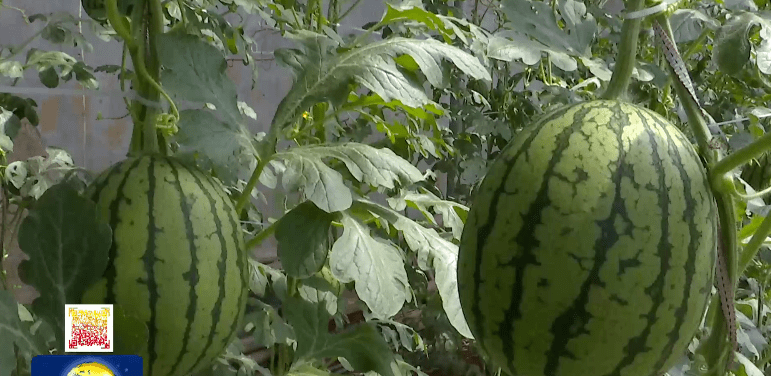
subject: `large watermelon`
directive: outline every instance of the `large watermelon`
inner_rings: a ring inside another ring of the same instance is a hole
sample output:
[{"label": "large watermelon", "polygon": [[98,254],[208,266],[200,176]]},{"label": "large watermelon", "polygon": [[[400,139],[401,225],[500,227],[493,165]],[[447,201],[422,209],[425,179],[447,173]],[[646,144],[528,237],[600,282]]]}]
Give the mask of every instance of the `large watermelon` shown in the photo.
[{"label": "large watermelon", "polygon": [[461,306],[473,334],[494,365],[515,376],[659,376],[683,356],[699,325],[711,291],[716,253],[717,208],[696,149],[681,132],[662,117],[646,109],[619,101],[591,101],[554,110],[520,132],[494,162],[473,197],[471,208],[460,243],[458,274]]},{"label": "large watermelon", "polygon": [[137,321],[146,325],[148,337],[146,347],[140,351],[144,358],[146,376],[178,376],[187,375],[210,364],[232,340],[242,318],[247,294],[247,257],[238,217],[231,200],[219,183],[201,171],[171,158],[160,156],[144,156],[125,160],[114,165],[101,174],[89,188],[89,193],[113,231],[113,243],[110,252],[110,264],[102,280],[86,292],[82,302],[114,304],[115,310],[134,321],[121,323],[116,316],[115,331]]}]

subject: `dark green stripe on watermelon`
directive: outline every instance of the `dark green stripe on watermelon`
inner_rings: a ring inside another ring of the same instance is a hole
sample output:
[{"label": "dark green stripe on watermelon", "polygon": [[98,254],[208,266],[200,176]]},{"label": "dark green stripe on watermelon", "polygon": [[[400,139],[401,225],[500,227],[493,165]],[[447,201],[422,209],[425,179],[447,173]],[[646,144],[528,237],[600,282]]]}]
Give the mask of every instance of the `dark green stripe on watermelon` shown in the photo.
[{"label": "dark green stripe on watermelon", "polygon": [[[149,295],[149,306],[150,316],[146,323],[148,327],[148,332],[149,336],[148,341],[149,364],[155,364],[158,357],[156,346],[156,338],[158,331],[157,315],[159,295],[158,286],[155,275],[155,267],[158,262],[167,262],[163,260],[156,257],[156,236],[147,236],[145,252],[141,258],[144,264],[144,272],[147,274],[145,278],[139,277],[136,282],[146,285]],[[156,189],[155,161],[152,159],[148,159],[147,168],[147,182],[150,188],[146,192],[148,208],[156,208],[155,196]],[[156,227],[156,220],[155,210],[148,210],[149,217],[146,230],[148,234],[157,232],[162,229]],[[148,376],[153,376],[154,369],[150,368],[148,372]]]},{"label": "dark green stripe on watermelon", "polygon": [[[225,297],[225,278],[227,274],[227,261],[228,254],[224,251],[217,262],[217,267],[219,271],[219,276],[218,285],[219,289],[217,302],[214,307],[212,312],[211,323],[212,327],[216,327],[220,321],[222,308],[221,303]],[[209,188],[198,178],[194,177],[198,186],[202,188],[204,195],[208,200],[209,204],[209,208],[213,216],[216,229],[216,235],[222,249],[228,249],[223,231],[223,226],[217,212],[214,199],[208,191]],[[203,350],[188,372],[205,360],[207,356],[207,351],[211,348],[216,332],[211,330]],[[218,343],[217,346],[221,346],[224,344]]]},{"label": "dark green stripe on watermelon", "polygon": [[[184,355],[187,351],[190,338],[192,323],[195,318],[197,306],[197,296],[195,292],[195,287],[199,281],[197,266],[200,261],[198,257],[198,248],[195,243],[195,235],[192,222],[189,220],[185,220],[185,229],[188,240],[191,257],[188,271],[182,276],[188,283],[189,290],[188,293],[189,304],[185,312],[186,325],[178,355],[170,371],[173,375],[177,370],[182,361]],[[191,208],[185,200],[180,200],[180,211],[183,217],[189,219],[191,215]],[[177,190],[182,192],[182,187],[179,181],[179,173],[177,168],[172,163],[170,165],[174,178],[174,184]]]},{"label": "dark green stripe on watermelon", "polygon": [[[488,219],[476,228],[478,248],[483,249],[497,217],[498,202],[504,190],[504,185],[500,183],[491,196],[491,203],[488,208],[489,214]],[[482,281],[482,252],[475,252],[473,275],[469,287],[473,289],[473,301],[477,301],[481,293]],[[515,275],[515,286],[522,286],[522,270],[531,262],[532,256],[527,250],[523,250],[524,255],[516,256],[517,271]],[[518,319],[519,315],[518,309],[521,298],[521,288],[514,287],[512,291],[511,303],[506,318]],[[484,318],[479,305],[467,304],[462,308],[472,310],[471,317],[475,320],[474,325],[478,328],[484,328]],[[513,347],[510,336],[501,336],[505,353],[513,353]],[[484,350],[486,331],[481,330],[474,334],[477,341]],[[504,332],[509,333],[514,330],[510,327],[514,320],[505,320],[501,325],[508,325],[499,329]],[[562,109],[551,113],[543,121],[557,117],[563,116],[566,109]],[[505,169],[503,175],[508,177],[514,164],[506,164],[500,167]],[[516,160],[524,148],[516,152],[512,159]],[[529,138],[525,143],[531,142],[533,138]]]},{"label": "dark green stripe on watermelon", "polygon": [[716,211],[701,162],[687,139],[673,126],[654,113],[629,104],[610,101],[595,101],[559,109],[522,131],[498,157],[475,194],[460,246],[458,274],[461,305],[473,334],[492,362],[511,374],[532,376],[573,375],[658,375],[680,358],[698,326],[709,294],[715,257]]},{"label": "dark green stripe on watermelon", "polygon": [[[126,169],[130,170],[135,168],[140,161],[137,160],[132,163],[118,164],[112,166],[101,175],[101,179],[98,178],[94,183],[92,188],[93,192],[91,199],[98,203],[99,197],[102,191],[116,174],[122,176],[117,191],[118,196],[110,204],[108,221],[111,228],[116,228],[120,220],[117,211],[118,206],[123,199],[121,192],[129,176]],[[113,288],[116,274],[115,265],[111,262],[105,271],[106,289],[104,304],[115,304],[115,296]],[[112,242],[109,252],[109,260],[115,260],[117,244]]]},{"label": "dark green stripe on watermelon", "polygon": [[91,187],[95,199],[103,215],[110,220],[113,231],[113,257],[105,279],[87,292],[83,303],[102,303],[112,294],[112,303],[135,319],[145,322],[149,332],[148,342],[143,354],[147,376],[177,376],[188,375],[210,364],[232,340],[242,318],[247,292],[247,265],[242,234],[233,203],[219,183],[199,170],[168,157],[145,156],[124,161],[102,174]]}]

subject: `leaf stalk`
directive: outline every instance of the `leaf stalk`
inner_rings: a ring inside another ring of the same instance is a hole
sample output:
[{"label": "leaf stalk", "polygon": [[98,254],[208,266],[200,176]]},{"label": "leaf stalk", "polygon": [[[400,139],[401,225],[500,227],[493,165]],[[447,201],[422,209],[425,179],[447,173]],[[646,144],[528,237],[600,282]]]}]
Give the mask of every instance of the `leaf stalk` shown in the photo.
[{"label": "leaf stalk", "polygon": [[[636,62],[637,47],[642,19],[636,18],[634,19],[626,19],[622,26],[621,43],[620,41],[618,56],[611,79],[606,90],[601,96],[602,99],[616,99],[626,94]],[[645,4],[645,0],[629,0],[625,2],[626,7],[625,12],[628,13],[641,10]]]}]

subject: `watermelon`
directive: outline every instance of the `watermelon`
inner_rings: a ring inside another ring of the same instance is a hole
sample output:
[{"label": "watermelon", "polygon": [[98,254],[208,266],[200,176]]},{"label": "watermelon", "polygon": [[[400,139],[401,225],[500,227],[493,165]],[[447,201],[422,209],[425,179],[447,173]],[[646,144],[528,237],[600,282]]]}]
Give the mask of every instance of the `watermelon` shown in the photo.
[{"label": "watermelon", "polygon": [[[219,356],[234,337],[244,313],[248,288],[248,263],[240,222],[232,201],[220,183],[201,171],[172,158],[154,154],[127,159],[112,166],[96,178],[87,191],[113,230],[113,243],[109,251],[110,263],[102,279],[85,293],[82,302],[96,304],[113,304],[117,314],[114,323],[116,332],[137,322],[147,329],[147,343],[138,351],[144,358],[146,376],[186,376],[209,365]],[[124,336],[115,334],[116,341],[124,340]],[[129,350],[116,348],[120,352]]]},{"label": "watermelon", "polygon": [[701,323],[712,288],[717,244],[717,207],[704,169],[692,143],[672,124],[652,111],[625,102],[600,100],[565,106],[546,114],[522,131],[501,151],[472,197],[471,207],[459,246],[458,279],[461,308],[479,347],[493,365],[512,375],[535,376],[659,376],[681,359]]}]

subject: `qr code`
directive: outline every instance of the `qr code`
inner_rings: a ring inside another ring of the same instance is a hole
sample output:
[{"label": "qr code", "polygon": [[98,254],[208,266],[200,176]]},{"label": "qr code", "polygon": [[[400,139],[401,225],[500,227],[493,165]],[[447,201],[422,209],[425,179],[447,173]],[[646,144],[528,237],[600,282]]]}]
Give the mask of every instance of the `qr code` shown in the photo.
[{"label": "qr code", "polygon": [[113,330],[113,314],[112,305],[98,305],[81,304],[77,305],[66,305],[65,310],[65,330],[66,352],[112,352]]}]

